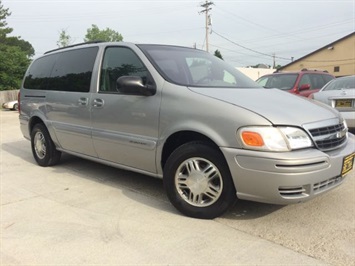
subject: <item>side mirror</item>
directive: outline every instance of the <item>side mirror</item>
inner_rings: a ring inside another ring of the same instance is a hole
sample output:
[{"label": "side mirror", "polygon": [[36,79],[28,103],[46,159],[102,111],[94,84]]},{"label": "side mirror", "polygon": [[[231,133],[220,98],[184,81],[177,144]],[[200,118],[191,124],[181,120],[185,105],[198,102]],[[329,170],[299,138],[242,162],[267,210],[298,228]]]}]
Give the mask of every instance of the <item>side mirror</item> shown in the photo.
[{"label": "side mirror", "polygon": [[311,88],[310,84],[303,84],[299,87],[299,91],[309,90]]},{"label": "side mirror", "polygon": [[144,85],[143,82],[142,78],[138,76],[122,76],[117,79],[116,83],[116,87],[117,91],[123,94],[132,95],[150,96],[155,94],[156,90],[156,89],[155,85]]}]

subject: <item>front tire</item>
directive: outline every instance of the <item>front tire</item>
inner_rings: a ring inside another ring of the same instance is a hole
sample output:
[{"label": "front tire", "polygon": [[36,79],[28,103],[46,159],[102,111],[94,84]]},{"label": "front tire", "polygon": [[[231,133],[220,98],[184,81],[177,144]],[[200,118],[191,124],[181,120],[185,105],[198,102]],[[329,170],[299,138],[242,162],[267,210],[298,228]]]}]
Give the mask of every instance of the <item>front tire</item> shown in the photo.
[{"label": "front tire", "polygon": [[191,142],[183,145],[176,149],[169,157],[164,168],[164,186],[168,197],[172,204],[182,213],[190,217],[206,219],[212,219],[221,215],[233,204],[236,198],[236,191],[230,173],[228,166],[221,152],[207,143],[201,142]]},{"label": "front tire", "polygon": [[31,135],[31,146],[33,155],[36,161],[39,165],[44,167],[54,165],[59,162],[61,156],[61,152],[57,151],[55,145],[52,140],[46,127],[42,124],[36,124],[33,128]]}]

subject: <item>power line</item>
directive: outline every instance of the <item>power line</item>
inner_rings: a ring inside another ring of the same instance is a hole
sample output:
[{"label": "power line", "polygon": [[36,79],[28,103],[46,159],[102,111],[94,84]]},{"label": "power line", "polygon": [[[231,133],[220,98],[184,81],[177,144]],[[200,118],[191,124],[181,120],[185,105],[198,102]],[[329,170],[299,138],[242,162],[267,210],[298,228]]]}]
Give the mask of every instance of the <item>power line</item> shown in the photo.
[{"label": "power line", "polygon": [[225,37],[213,30],[212,32],[222,38],[228,41],[233,44],[242,48],[253,52],[258,54],[270,57],[275,58],[286,60],[292,61],[291,60],[290,58],[279,57],[269,54],[268,54],[261,52],[255,50],[244,46],[237,43]]},{"label": "power line", "polygon": [[337,27],[344,24],[353,23],[353,17],[351,18],[344,19],[339,21],[331,22],[327,24],[316,25],[312,27],[306,28],[302,27],[302,28],[292,32],[293,31],[288,31],[287,33],[279,31],[279,30],[272,29],[260,24],[256,23],[253,21],[247,19],[239,15],[237,15],[218,6],[216,6],[217,10],[217,11],[221,11],[231,16],[248,23],[248,24],[276,33],[276,34],[266,37],[261,37],[255,38],[244,42],[252,42],[259,41],[260,39],[264,41],[269,39],[273,39],[280,37],[284,37],[296,39],[299,41],[305,41],[305,38],[302,38],[296,35],[297,34],[301,33],[303,34],[307,32],[318,31],[322,29],[333,27]]},{"label": "power line", "polygon": [[[274,54],[268,54],[261,52],[255,50],[244,46],[237,43],[225,37],[218,33],[213,30],[213,33],[235,45],[247,50],[251,51],[258,54],[270,57],[272,57],[274,60],[275,58],[280,59],[293,61],[289,58],[275,56]],[[355,58],[344,58],[346,59],[328,60],[304,60],[302,61],[309,62],[313,62],[317,63],[326,62],[337,62],[350,61],[355,60]]]}]

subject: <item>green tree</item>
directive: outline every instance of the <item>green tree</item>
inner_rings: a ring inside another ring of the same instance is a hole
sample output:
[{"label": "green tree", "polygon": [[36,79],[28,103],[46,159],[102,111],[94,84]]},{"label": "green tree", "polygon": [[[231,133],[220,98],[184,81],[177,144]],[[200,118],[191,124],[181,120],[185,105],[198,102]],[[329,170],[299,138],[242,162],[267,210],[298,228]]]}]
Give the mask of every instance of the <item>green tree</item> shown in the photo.
[{"label": "green tree", "polygon": [[32,45],[28,42],[24,40],[20,39],[20,37],[6,37],[3,41],[4,44],[11,46],[15,46],[19,47],[22,51],[26,53],[26,54],[29,58],[33,56],[35,53],[35,51]]},{"label": "green tree", "polygon": [[215,56],[223,60],[223,58],[221,53],[218,49],[214,52],[214,56]]},{"label": "green tree", "polygon": [[0,90],[4,90],[19,89],[21,85],[22,79],[27,68],[30,62],[30,60],[26,55],[21,49],[20,47],[16,46],[12,46],[1,44],[0,45]]},{"label": "green tree", "polygon": [[59,40],[57,42],[57,46],[60,47],[65,47],[71,44],[72,40],[70,35],[67,33],[65,29],[62,29],[59,36]]},{"label": "green tree", "polygon": [[119,41],[123,41],[123,38],[121,34],[109,28],[107,28],[104,30],[100,30],[97,25],[95,25],[93,24],[91,28],[87,29],[87,33],[85,36],[84,40],[85,42],[92,41],[105,41],[112,42]]},{"label": "green tree", "polygon": [[10,13],[8,7],[6,10],[3,6],[0,0],[0,39],[1,39],[5,38],[7,34],[11,33],[14,30],[11,28],[7,27],[7,25],[6,18],[12,14]]},{"label": "green tree", "polygon": [[270,66],[265,64],[259,63],[261,64],[257,64],[249,67],[253,68],[270,68]]},{"label": "green tree", "polygon": [[34,49],[30,43],[20,39],[20,37],[8,37],[7,35],[13,31],[13,29],[7,26],[6,18],[11,15],[8,8],[4,8],[0,0],[0,90],[4,90],[19,89],[24,74],[30,62],[30,58],[34,53]]}]

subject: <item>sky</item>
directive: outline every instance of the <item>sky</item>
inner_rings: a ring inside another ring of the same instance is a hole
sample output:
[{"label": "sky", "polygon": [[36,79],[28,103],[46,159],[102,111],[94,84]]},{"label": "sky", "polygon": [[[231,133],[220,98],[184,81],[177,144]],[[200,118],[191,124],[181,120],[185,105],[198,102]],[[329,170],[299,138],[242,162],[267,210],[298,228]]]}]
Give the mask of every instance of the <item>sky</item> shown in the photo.
[{"label": "sky", "polygon": [[[355,31],[355,0],[281,0],[277,1],[265,0],[209,0],[214,3],[208,13],[211,17],[211,26],[209,26],[208,42],[209,52],[213,53],[218,49],[221,53],[225,61],[236,67],[243,67],[259,64],[272,65],[274,57],[276,65],[284,65],[291,62],[291,57],[295,60],[306,55]],[[109,28],[118,32],[122,35],[124,41],[138,43],[152,43],[178,45],[206,49],[205,26],[205,13],[202,5],[207,1],[163,0],[2,0],[2,5],[12,13],[6,20],[8,27],[14,28],[10,36],[18,36],[31,43],[35,50],[37,57],[48,51],[58,47],[59,33],[63,29],[71,36],[72,44],[83,42],[87,29],[95,24],[102,30]]]}]

